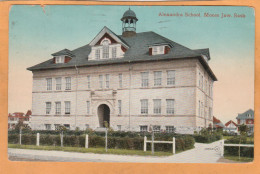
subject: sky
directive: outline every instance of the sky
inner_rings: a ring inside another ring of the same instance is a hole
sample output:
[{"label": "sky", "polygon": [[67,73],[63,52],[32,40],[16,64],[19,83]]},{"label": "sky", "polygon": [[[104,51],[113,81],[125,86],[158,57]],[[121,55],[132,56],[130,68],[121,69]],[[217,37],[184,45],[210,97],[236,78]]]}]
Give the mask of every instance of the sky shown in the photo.
[{"label": "sky", "polygon": [[[153,31],[174,41],[191,49],[209,48],[211,58],[209,65],[219,80],[214,83],[213,96],[214,103],[213,110],[213,115],[220,119],[224,123],[230,120],[234,120],[238,113],[242,113],[250,108],[254,110],[254,48],[255,18],[253,8],[246,7],[208,6],[131,6],[131,8],[136,14],[138,19],[137,26],[137,32]],[[66,48],[71,50],[87,44],[93,39],[104,26],[110,28],[115,34],[122,34],[122,24],[120,20],[124,12],[128,10],[129,6],[113,6],[57,5],[40,7],[35,5],[15,5],[10,8],[9,21],[9,89],[8,93],[9,97],[9,113],[18,112],[25,112],[32,107],[32,73],[25,69],[29,67],[47,60],[51,58],[51,54]],[[184,17],[172,16],[160,16],[160,13],[184,14]],[[204,17],[204,13],[219,14],[221,17]],[[200,14],[200,17],[185,17],[185,13]],[[226,18],[221,18],[222,14],[231,14],[232,17]],[[242,18],[235,18],[234,13],[244,15],[246,15]]]}]

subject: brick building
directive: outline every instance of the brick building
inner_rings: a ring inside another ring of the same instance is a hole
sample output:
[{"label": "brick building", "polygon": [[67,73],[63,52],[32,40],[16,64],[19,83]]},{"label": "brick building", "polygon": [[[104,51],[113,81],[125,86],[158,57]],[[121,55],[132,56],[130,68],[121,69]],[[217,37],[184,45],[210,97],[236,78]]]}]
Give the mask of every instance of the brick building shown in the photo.
[{"label": "brick building", "polygon": [[129,9],[122,16],[122,35],[118,35],[105,26],[90,43],[74,50],[65,49],[52,54],[52,58],[27,69],[33,72],[32,116],[31,123],[32,129],[45,129],[50,130],[57,129],[59,125],[63,125],[69,129],[73,129],[77,127],[81,129],[104,127],[105,121],[115,130],[138,131],[147,131],[151,125],[155,131],[165,131],[170,132],[174,130],[181,133],[191,133],[195,130],[212,125],[213,95],[213,82],[217,80],[208,63],[210,59],[209,49],[202,49],[192,50],[154,32],[136,32],[136,24],[138,20],[135,13]]}]

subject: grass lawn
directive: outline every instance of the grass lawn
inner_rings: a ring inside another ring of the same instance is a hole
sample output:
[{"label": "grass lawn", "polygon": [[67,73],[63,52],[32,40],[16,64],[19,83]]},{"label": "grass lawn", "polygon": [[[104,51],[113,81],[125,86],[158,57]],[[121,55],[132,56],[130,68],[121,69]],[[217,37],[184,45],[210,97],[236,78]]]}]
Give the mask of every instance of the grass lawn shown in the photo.
[{"label": "grass lawn", "polygon": [[248,157],[240,157],[240,160],[238,156],[226,156],[225,154],[224,158],[227,159],[235,161],[244,162],[251,162],[255,159]]},{"label": "grass lawn", "polygon": [[170,152],[154,152],[154,155],[151,154],[151,151],[146,151],[146,152],[139,150],[118,149],[108,149],[107,153],[105,150],[105,148],[88,148],[88,149],[81,147],[68,147],[50,146],[44,146],[28,145],[10,144],[8,144],[8,148],[30,149],[35,150],[49,150],[61,151],[74,152],[87,153],[106,154],[128,155],[132,155],[149,156],[167,156],[174,155]]},{"label": "grass lawn", "polygon": [[[236,136],[223,136],[223,139],[226,140],[230,139]],[[254,141],[254,137],[247,137],[247,141]]]}]

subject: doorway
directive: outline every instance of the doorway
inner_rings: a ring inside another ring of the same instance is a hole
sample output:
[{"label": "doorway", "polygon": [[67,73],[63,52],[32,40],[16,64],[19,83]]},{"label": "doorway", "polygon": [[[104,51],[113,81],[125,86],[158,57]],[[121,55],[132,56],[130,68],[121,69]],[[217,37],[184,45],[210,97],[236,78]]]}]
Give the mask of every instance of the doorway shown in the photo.
[{"label": "doorway", "polygon": [[98,107],[98,111],[99,125],[101,127],[105,127],[106,122],[109,128],[110,122],[110,107],[109,109],[108,105],[104,104],[102,104]]}]

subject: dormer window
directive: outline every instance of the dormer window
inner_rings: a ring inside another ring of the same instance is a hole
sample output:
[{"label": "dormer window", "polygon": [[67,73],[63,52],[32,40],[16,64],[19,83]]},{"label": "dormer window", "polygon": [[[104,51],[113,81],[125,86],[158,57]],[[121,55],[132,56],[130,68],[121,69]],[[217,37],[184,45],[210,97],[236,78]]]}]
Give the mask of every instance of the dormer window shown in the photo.
[{"label": "dormer window", "polygon": [[100,49],[98,49],[95,51],[95,55],[96,59],[100,59]]},{"label": "dormer window", "polygon": [[55,59],[55,63],[64,63],[64,56],[57,56]]},{"label": "dormer window", "polygon": [[152,55],[155,55],[164,54],[164,52],[165,46],[153,46],[152,49]]}]

